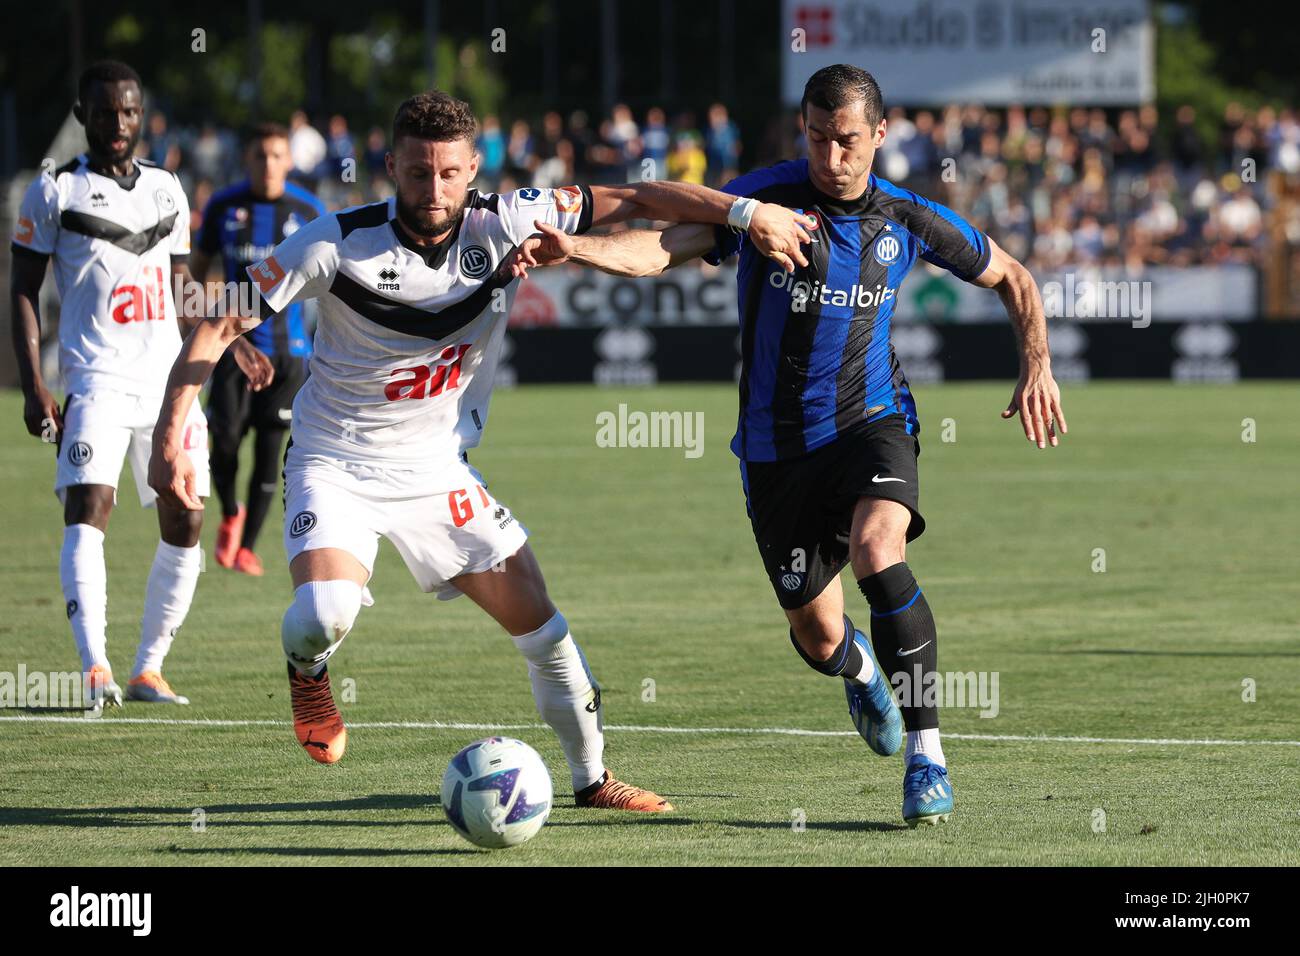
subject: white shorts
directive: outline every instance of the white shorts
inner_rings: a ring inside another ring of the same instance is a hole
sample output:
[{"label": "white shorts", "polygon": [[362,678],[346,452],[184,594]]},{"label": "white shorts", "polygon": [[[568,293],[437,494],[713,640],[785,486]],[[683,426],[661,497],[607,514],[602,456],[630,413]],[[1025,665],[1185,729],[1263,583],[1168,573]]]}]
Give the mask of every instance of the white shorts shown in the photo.
[{"label": "white shorts", "polygon": [[[157,496],[147,483],[148,465],[151,453],[153,434],[161,407],[161,399],[103,390],[71,395],[65,402],[56,473],[55,492],[62,502],[68,486],[92,484],[110,486],[116,490],[125,457],[129,459],[141,506],[152,507]],[[206,419],[197,401],[190,408],[183,438],[183,447],[190,457],[196,472],[197,495],[204,498],[210,494],[210,481]]]},{"label": "white shorts", "polygon": [[336,548],[349,552],[372,574],[380,535],[392,541],[423,592],[437,592],[439,599],[450,600],[462,594],[450,580],[460,575],[487,571],[515,554],[527,541],[528,531],[513,514],[488,493],[482,476],[464,461],[433,474],[353,463],[301,453],[291,445],[286,460],[284,541],[289,562],[306,550]]}]

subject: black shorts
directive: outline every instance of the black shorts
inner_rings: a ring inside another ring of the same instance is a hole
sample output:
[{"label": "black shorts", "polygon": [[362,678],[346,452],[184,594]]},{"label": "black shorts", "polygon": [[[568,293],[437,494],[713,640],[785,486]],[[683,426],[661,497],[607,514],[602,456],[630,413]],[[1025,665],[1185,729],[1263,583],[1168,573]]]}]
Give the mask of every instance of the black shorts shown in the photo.
[{"label": "black shorts", "polygon": [[779,602],[784,609],[796,609],[814,600],[848,563],[850,530],[856,502],[865,496],[900,502],[913,516],[905,539],[912,541],[924,531],[925,521],[919,511],[917,459],[920,453],[919,438],[907,432],[905,416],[896,414],[860,426],[802,457],[773,462],[741,462],[748,511],[761,557]]},{"label": "black shorts", "polygon": [[207,414],[209,431],[214,434],[221,434],[238,441],[250,427],[260,430],[287,429],[290,425],[293,400],[306,377],[307,359],[301,356],[281,355],[271,356],[275,374],[271,386],[257,393],[247,390],[247,379],[228,350],[218,362],[212,375]]}]

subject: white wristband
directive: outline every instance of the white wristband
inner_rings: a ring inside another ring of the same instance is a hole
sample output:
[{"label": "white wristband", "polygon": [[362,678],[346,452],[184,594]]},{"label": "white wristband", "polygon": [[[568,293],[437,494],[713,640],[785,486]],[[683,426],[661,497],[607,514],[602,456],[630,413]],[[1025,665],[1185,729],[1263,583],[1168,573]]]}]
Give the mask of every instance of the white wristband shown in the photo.
[{"label": "white wristband", "polygon": [[742,197],[735,200],[728,213],[728,225],[734,228],[747,231],[749,227],[755,212],[760,204],[760,200]]}]

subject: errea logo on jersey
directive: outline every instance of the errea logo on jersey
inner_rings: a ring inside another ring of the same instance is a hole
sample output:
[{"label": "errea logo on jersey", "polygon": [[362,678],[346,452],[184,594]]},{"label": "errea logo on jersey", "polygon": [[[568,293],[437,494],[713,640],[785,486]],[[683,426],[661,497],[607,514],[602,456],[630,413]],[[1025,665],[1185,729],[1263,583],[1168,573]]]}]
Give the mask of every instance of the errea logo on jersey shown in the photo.
[{"label": "errea logo on jersey", "polygon": [[471,343],[445,347],[435,362],[430,364],[394,369],[389,377],[405,376],[388,383],[385,388],[385,396],[389,401],[414,400],[432,398],[458,387],[462,360],[471,347]]}]

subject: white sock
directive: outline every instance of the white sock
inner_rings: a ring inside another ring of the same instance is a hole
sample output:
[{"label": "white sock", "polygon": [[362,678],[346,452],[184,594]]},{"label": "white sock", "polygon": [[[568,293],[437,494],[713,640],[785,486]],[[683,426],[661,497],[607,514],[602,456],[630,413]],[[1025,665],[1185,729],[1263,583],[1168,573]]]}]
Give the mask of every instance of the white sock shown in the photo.
[{"label": "white sock", "polygon": [[316,678],[326,666],[328,660],[350,631],[362,607],[374,604],[367,589],[349,580],[308,581],[295,589],[293,601],[287,609],[282,620],[282,645],[287,659],[299,672]]},{"label": "white sock", "polygon": [[905,755],[905,762],[909,761],[914,754],[922,754],[939,766],[946,767],[946,763],[940,740],[940,734],[938,728],[932,728],[918,731],[908,731],[907,735]]},{"label": "white sock", "polygon": [[178,628],[182,625],[190,608],[200,572],[201,562],[200,545],[184,548],[159,541],[147,584],[141,627],[141,636],[132,677],[136,677],[146,670],[160,671]]},{"label": "white sock", "polygon": [[[876,673],[876,669],[871,656],[866,648],[860,647],[860,651],[863,661],[863,666],[858,674],[852,675],[846,672],[841,675],[847,680],[864,685],[870,683]],[[869,639],[864,636],[864,641]]]},{"label": "white sock", "polygon": [[106,651],[106,616],[107,594],[103,531],[86,524],[74,524],[65,527],[60,559],[60,576],[68,617],[84,671],[96,664],[108,666]]},{"label": "white sock", "polygon": [[580,649],[570,635],[567,623],[558,611],[549,621],[534,632],[513,637],[513,641],[526,659],[538,713],[557,732],[570,769],[575,792],[590,786],[603,776],[603,711],[600,705],[599,689]]}]

